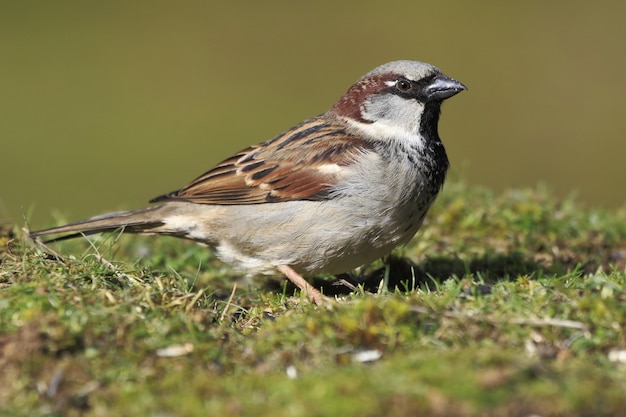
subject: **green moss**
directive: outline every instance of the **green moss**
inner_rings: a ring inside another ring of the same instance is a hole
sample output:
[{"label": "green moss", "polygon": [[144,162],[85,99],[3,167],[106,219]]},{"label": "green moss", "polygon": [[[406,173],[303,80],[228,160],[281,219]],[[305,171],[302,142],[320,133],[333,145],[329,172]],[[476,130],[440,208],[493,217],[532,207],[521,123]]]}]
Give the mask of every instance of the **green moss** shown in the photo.
[{"label": "green moss", "polygon": [[[312,306],[293,294],[293,288],[262,282],[233,284],[236,276],[200,247],[176,240],[132,237],[72,242],[55,247],[67,260],[45,255],[16,230],[3,228],[0,245],[0,415],[178,415],[332,416],[481,415],[622,415],[625,408],[626,364],[609,360],[609,354],[626,349],[626,213],[584,209],[571,200],[557,201],[545,189],[513,191],[500,195],[452,182],[432,212],[418,238],[387,261],[387,266],[375,265],[362,271],[363,285],[355,292],[339,291],[339,301],[324,307]],[[98,257],[116,263],[107,267]],[[382,278],[390,288],[380,288]]]}]

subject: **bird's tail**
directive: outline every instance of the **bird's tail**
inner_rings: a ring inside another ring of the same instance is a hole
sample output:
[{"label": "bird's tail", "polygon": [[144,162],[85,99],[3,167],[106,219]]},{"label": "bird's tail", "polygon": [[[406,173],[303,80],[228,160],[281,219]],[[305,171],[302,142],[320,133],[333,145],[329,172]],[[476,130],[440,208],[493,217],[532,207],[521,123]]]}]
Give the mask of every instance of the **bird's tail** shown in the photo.
[{"label": "bird's tail", "polygon": [[152,229],[158,228],[163,225],[163,214],[160,212],[163,206],[155,206],[147,208],[131,211],[126,211],[110,213],[94,217],[74,223],[42,230],[29,232],[29,236],[34,239],[46,236],[59,235],[45,241],[47,243],[60,241],[86,235],[119,230],[127,233],[150,234]]}]

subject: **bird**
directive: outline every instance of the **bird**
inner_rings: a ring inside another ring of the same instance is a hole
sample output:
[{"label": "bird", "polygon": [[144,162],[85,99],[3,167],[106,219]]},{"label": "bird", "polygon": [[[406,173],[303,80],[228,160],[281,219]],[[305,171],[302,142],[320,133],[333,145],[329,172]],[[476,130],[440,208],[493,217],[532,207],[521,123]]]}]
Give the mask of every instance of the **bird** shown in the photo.
[{"label": "bird", "polygon": [[359,78],[335,104],[325,113],[302,122],[271,139],[242,150],[205,172],[183,188],[151,199],[153,205],[137,210],[109,213],[70,224],[29,232],[30,237],[41,242],[42,236],[56,236],[45,243],[98,233],[118,231],[146,235],[168,235],[191,240],[208,246],[221,260],[248,277],[283,275],[292,282],[315,304],[323,304],[325,297],[303,277],[324,273],[337,275],[348,272],[385,256],[398,246],[409,242],[421,226],[428,210],[443,186],[450,163],[438,132],[438,123],[443,101],[467,89],[462,83],[443,74],[438,68],[426,63],[408,60],[397,60],[380,65]]}]

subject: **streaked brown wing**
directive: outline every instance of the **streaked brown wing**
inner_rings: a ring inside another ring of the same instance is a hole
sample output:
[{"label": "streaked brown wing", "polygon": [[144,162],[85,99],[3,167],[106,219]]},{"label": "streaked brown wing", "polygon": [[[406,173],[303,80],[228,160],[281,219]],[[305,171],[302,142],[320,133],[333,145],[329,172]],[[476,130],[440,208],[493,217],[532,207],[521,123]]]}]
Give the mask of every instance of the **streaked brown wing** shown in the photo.
[{"label": "streaked brown wing", "polygon": [[151,202],[179,200],[197,203],[225,205],[233,204],[251,204],[297,200],[320,200],[326,198],[338,179],[337,167],[350,165],[358,155],[370,150],[366,143],[346,133],[343,127],[319,117],[308,120],[267,142],[247,148],[219,164],[193,181],[185,188],[157,198]]}]

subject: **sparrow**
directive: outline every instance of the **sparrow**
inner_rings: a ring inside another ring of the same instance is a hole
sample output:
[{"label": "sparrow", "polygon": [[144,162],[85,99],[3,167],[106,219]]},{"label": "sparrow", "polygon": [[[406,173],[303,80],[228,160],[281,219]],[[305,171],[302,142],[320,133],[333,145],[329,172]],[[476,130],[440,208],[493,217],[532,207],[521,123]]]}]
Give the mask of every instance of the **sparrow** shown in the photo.
[{"label": "sparrow", "polygon": [[302,277],[321,273],[338,274],[350,271],[384,256],[413,238],[444,183],[449,162],[438,132],[438,123],[442,102],[467,88],[463,84],[447,76],[431,64],[401,59],[381,65],[363,76],[325,113],[300,123],[270,140],[247,148],[226,159],[181,189],[152,199],[148,208],[106,214],[71,224],[30,232],[32,239],[57,234],[50,242],[103,232],[119,231],[148,235],[170,235],[206,244],[222,260],[249,277],[283,274],[317,304],[324,302],[322,294]]}]

